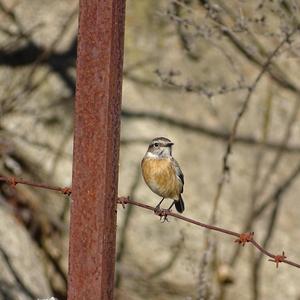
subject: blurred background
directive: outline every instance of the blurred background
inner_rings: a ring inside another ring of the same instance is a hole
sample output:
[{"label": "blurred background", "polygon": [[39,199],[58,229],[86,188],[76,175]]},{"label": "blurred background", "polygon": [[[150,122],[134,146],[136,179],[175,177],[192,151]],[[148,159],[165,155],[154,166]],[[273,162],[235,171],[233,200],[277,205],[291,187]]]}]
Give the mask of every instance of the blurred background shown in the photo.
[{"label": "blurred background", "polygon": [[[298,29],[300,22],[300,3],[295,0],[267,1],[223,0],[167,0],[163,1],[127,0],[119,188],[119,195],[129,195],[134,199],[154,206],[161,199],[151,192],[141,178],[140,163],[150,141],[156,136],[166,136],[175,143],[173,153],[185,175],[184,199],[187,207],[183,215],[240,232],[255,230],[255,238],[273,253],[281,254],[283,249],[290,260],[300,261],[300,204],[299,200],[300,146],[300,85],[299,81],[300,57],[300,39]],[[63,186],[71,185],[72,159],[73,111],[75,87],[76,38],[78,11],[78,0],[0,0],[0,174]],[[300,270],[284,264],[278,269],[250,245],[239,247],[232,237],[210,232],[170,217],[168,222],[162,223],[152,213],[128,205],[125,210],[118,206],[118,222],[116,278],[116,298],[121,300],[214,299],[218,300],[239,299],[251,300],[274,299],[300,299]],[[56,193],[19,185],[15,189],[0,182],[0,299],[34,299],[54,296],[61,300],[66,299],[69,209],[70,199]],[[229,136],[234,137],[230,156],[225,155]],[[238,125],[236,134],[231,135],[234,123]]]}]

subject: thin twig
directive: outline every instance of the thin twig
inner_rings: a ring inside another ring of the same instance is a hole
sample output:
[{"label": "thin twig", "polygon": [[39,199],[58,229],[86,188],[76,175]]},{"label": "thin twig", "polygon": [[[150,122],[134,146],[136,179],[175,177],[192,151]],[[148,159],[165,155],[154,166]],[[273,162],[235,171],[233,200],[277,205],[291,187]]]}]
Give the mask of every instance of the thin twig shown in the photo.
[{"label": "thin twig", "polygon": [[[267,71],[272,62],[273,58],[278,54],[280,49],[288,42],[289,42],[291,38],[298,30],[296,27],[295,29],[285,36],[285,37],[273,51],[269,56],[266,61],[263,65],[260,71],[253,82],[247,93],[244,101],[241,108],[238,113],[233,125],[228,141],[225,153],[223,157],[222,177],[218,185],[216,195],[214,199],[214,207],[213,212],[215,212],[217,207],[223,190],[224,184],[227,178],[230,173],[230,168],[228,163],[229,157],[232,152],[233,145],[235,141],[238,127],[247,109],[252,96],[254,91],[255,91],[256,87],[263,76]],[[217,214],[213,213],[211,218],[211,222],[214,223],[216,220],[216,215]]]},{"label": "thin twig", "polygon": [[4,260],[9,270],[14,277],[15,280],[20,288],[24,293],[24,294],[32,299],[36,299],[37,297],[31,289],[32,288],[27,287],[22,277],[14,266],[11,258],[1,246],[0,249],[0,253]]},{"label": "thin twig", "polygon": [[262,77],[266,72],[272,61],[272,60],[278,53],[285,43],[289,41],[293,34],[295,34],[298,29],[296,28],[290,33],[286,35],[286,36],[273,51],[269,56],[258,75],[257,76],[251,86],[248,90],[246,97],[240,110],[234,122],[234,123],[229,139],[227,146],[226,152],[223,161],[223,172],[227,172],[229,171],[228,160],[230,153],[231,155],[232,150],[232,146],[234,142],[237,130],[240,122],[242,118],[248,107],[248,105],[250,101],[254,91],[257,85]]},{"label": "thin twig", "polygon": [[[257,196],[261,196],[263,193],[265,188],[269,183],[273,175],[276,174],[276,171],[279,165],[279,164],[284,156],[284,152],[279,148],[265,176],[260,181],[260,185],[257,189]],[[290,138],[292,134],[292,130],[293,126],[297,120],[297,118],[300,108],[300,103],[299,99],[296,99],[293,107],[292,110],[291,116],[287,124],[287,126],[284,133],[281,144],[282,146],[283,147],[289,143]]]}]

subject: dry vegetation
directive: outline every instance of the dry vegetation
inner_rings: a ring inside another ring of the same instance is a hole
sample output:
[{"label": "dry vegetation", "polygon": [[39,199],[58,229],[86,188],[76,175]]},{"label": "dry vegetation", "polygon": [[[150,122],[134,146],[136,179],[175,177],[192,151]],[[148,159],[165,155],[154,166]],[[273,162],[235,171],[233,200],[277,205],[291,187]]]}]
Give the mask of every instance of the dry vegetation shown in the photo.
[{"label": "dry vegetation", "polygon": [[[184,195],[186,206],[185,215],[204,222],[212,223],[241,232],[251,230],[255,231],[255,237],[267,248],[278,254],[284,249],[287,257],[300,263],[300,246],[298,242],[300,229],[299,175],[300,171],[300,125],[299,45],[300,6],[296,0],[267,1],[217,0],[167,0],[163,1],[127,0],[127,5],[119,193],[154,206],[160,199],[144,185],[140,172],[140,161],[150,140],[156,136],[166,136],[175,142],[174,155],[180,163],[186,179]],[[65,186],[71,183],[73,109],[75,86],[76,35],[77,25],[77,1],[69,0],[0,0],[0,175],[20,177]],[[278,269],[250,246],[240,247],[229,237],[205,231],[171,218],[169,223],[160,223],[158,218],[150,213],[128,205],[126,209],[118,208],[118,246],[116,276],[116,297],[121,300],[132,299],[252,299],[300,299],[300,273],[298,269],[282,264]],[[1,182],[0,187],[0,299],[30,299],[54,296],[61,300],[66,298],[69,199],[52,193],[21,186],[13,189]]]}]

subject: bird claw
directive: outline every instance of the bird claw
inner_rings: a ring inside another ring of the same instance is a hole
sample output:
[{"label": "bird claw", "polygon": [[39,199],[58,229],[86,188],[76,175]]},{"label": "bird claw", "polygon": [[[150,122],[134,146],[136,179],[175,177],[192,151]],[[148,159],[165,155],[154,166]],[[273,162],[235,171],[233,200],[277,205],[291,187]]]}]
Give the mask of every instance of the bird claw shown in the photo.
[{"label": "bird claw", "polygon": [[170,222],[168,219],[168,215],[167,214],[163,216],[160,216],[160,221],[161,223]]},{"label": "bird claw", "polygon": [[161,224],[162,223],[167,222],[169,222],[168,217],[168,216],[171,211],[168,209],[162,209],[158,206],[154,209],[154,213],[160,217]]}]

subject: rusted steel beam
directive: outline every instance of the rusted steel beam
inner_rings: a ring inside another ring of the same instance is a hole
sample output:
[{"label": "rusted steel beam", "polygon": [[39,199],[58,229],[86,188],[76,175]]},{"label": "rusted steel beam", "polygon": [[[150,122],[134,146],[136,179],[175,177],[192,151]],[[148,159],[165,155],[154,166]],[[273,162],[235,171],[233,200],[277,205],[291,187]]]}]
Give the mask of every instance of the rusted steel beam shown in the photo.
[{"label": "rusted steel beam", "polygon": [[116,211],[118,167],[122,74],[125,7],[125,0],[80,0],[79,32],[78,43],[77,72],[75,113],[75,126],[71,215],[69,261],[68,300],[89,300],[94,299],[113,300],[115,252],[116,232]]}]

